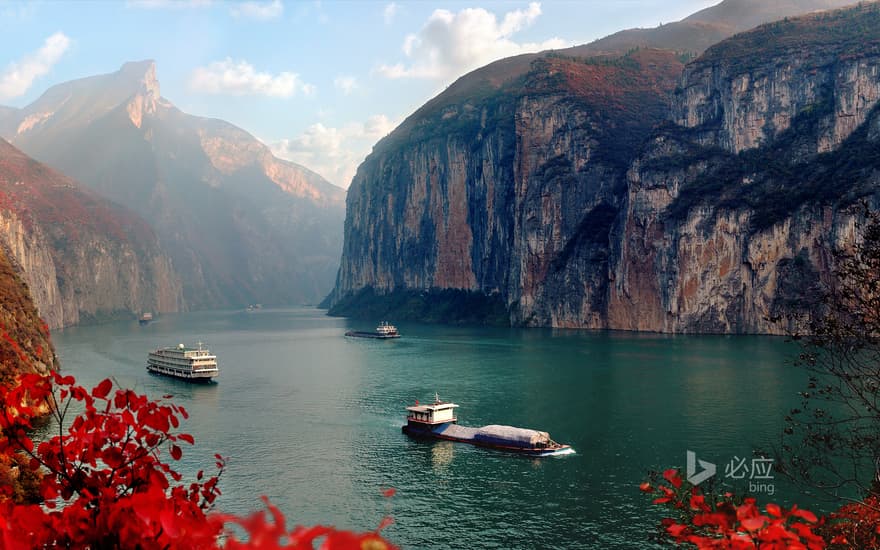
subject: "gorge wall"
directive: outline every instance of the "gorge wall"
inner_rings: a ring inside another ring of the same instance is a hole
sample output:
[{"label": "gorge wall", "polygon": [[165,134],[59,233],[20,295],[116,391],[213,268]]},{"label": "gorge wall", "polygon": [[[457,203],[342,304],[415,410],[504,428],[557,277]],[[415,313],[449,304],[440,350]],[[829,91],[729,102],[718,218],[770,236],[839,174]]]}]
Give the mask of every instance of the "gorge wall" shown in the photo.
[{"label": "gorge wall", "polygon": [[722,332],[778,332],[785,328],[768,319],[792,307],[800,297],[815,296],[817,285],[829,282],[834,252],[847,249],[856,241],[858,217],[848,206],[863,198],[874,200],[880,183],[880,109],[880,11],[875,4],[858,8],[772,24],[721,43],[687,68],[672,103],[672,122],[655,135],[629,171],[625,216],[621,219],[620,248],[616,250],[607,324],[611,327],[644,330]]},{"label": "gorge wall", "polygon": [[85,321],[119,317],[133,317],[145,311],[160,312],[177,312],[182,307],[181,284],[169,258],[160,251],[156,236],[145,222],[132,212],[117,206],[80,187],[73,181],[26,156],[0,138],[0,240],[2,247],[19,267],[41,316],[52,329]]},{"label": "gorge wall", "polygon": [[12,262],[4,251],[0,249],[0,329],[3,337],[0,343],[0,384],[6,385],[12,382],[17,375],[32,373],[44,375],[58,368],[58,364],[47,326],[41,319],[29,294],[27,284],[23,281]]},{"label": "gorge wall", "polygon": [[453,289],[494,297],[506,307],[510,323],[520,325],[688,332],[776,333],[786,328],[768,320],[830,278],[834,251],[854,242],[858,218],[847,207],[876,192],[880,167],[878,99],[880,95],[880,9],[875,3],[772,23],[720,43],[683,69],[674,54],[643,49],[618,57],[584,58],[547,55],[531,61],[529,73],[504,81],[498,66],[482,88],[471,74],[426,105],[377,146],[358,171],[349,192],[343,257],[330,313],[357,314],[362,296],[392,296],[399,292]]}]

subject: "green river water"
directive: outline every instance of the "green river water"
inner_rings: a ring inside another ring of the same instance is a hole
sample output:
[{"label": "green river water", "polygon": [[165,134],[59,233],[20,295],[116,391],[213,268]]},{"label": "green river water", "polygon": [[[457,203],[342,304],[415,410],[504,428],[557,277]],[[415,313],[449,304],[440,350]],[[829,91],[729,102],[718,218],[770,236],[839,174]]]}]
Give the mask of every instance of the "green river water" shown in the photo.
[{"label": "green river water", "polygon": [[[196,447],[186,449],[180,469],[187,474],[212,466],[215,451],[229,458],[218,508],[242,514],[262,508],[260,495],[267,495],[295,523],[330,523],[346,529],[371,530],[388,514],[396,521],[383,533],[404,548],[649,548],[648,534],[661,515],[636,488],[650,470],[684,466],[687,449],[718,466],[718,477],[735,457],[749,457],[778,438],[783,416],[804,384],[804,375],[788,364],[796,349],[779,337],[692,336],[398,324],[403,337],[392,342],[344,338],[346,329],[372,330],[373,326],[325,316],[321,310],[304,309],[210,312],[164,315],[145,328],[132,321],[65,329],[53,335],[64,370],[89,387],[107,376],[156,398],[169,393],[192,414],[182,428],[196,436]],[[506,424],[543,430],[577,450],[575,455],[537,460],[455,443],[414,441],[400,432],[408,403],[431,401],[435,393],[459,404],[458,415],[461,425]],[[200,386],[149,375],[144,368],[147,353],[154,348],[201,341],[219,356],[221,373],[217,384]],[[775,477],[773,501],[802,502],[807,498]],[[395,487],[394,498],[382,497],[383,488]]]}]

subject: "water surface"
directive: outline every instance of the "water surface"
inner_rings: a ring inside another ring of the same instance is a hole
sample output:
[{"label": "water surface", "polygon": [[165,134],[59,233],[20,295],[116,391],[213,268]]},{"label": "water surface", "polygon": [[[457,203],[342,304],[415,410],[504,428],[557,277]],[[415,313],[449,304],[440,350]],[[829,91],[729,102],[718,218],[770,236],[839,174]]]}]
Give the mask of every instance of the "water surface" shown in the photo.
[{"label": "water surface", "polygon": [[[389,513],[396,521],[384,534],[406,548],[475,547],[646,548],[648,533],[659,517],[636,487],[650,470],[684,465],[686,449],[718,465],[719,477],[733,456],[748,457],[778,436],[783,417],[805,377],[788,364],[795,350],[782,339],[769,337],[675,336],[620,333],[399,325],[403,339],[383,341],[344,338],[346,329],[372,330],[372,326],[330,317],[315,309],[262,310],[163,315],[145,328],[132,321],[60,330],[53,336],[64,370],[91,386],[107,376],[156,398],[169,393],[192,414],[184,428],[196,437],[196,446],[185,450],[181,471],[189,473],[212,466],[215,451],[230,459],[221,481],[220,509],[243,514],[261,508],[260,495],[267,495],[295,523],[330,523],[343,528],[371,530]],[[460,444],[411,440],[400,432],[406,405],[431,400],[435,393],[459,404],[458,415],[462,425],[509,424],[549,431],[554,440],[571,444],[578,453],[566,457],[531,459]],[[154,348],[202,341],[219,357],[221,374],[216,385],[198,386],[150,375],[144,369],[147,352]],[[777,480],[775,500],[803,502],[803,497]],[[384,499],[381,490],[396,487],[396,497]]]}]

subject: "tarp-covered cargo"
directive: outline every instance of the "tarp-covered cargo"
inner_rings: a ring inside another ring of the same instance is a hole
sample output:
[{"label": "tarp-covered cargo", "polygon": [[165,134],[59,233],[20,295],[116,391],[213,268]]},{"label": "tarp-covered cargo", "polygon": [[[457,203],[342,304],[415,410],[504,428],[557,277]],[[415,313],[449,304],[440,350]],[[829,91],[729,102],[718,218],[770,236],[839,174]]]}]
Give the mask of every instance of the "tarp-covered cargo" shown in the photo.
[{"label": "tarp-covered cargo", "polygon": [[480,428],[474,436],[474,440],[492,444],[525,448],[532,448],[541,445],[546,445],[550,443],[550,438],[548,433],[534,430],[501,425],[489,425]]}]

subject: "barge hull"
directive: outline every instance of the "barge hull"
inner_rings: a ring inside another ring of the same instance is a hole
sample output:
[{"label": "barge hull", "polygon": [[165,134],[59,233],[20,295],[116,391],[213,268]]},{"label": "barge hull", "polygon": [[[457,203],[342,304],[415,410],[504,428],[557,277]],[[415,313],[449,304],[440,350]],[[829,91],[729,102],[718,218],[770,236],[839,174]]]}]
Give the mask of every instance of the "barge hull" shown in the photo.
[{"label": "barge hull", "polygon": [[389,335],[383,335],[370,332],[354,331],[349,331],[345,333],[345,336],[350,337],[366,338],[379,339],[387,339],[398,338],[401,336],[399,334]]},{"label": "barge hull", "polygon": [[402,427],[403,433],[411,436],[446,440],[458,442],[520,454],[539,457],[546,456],[555,456],[575,453],[568,445],[560,445],[559,447],[538,449],[520,446],[514,444],[506,445],[497,442],[481,440],[476,437],[480,429],[461,426],[451,423],[438,426],[431,429],[422,428],[408,424]]}]

